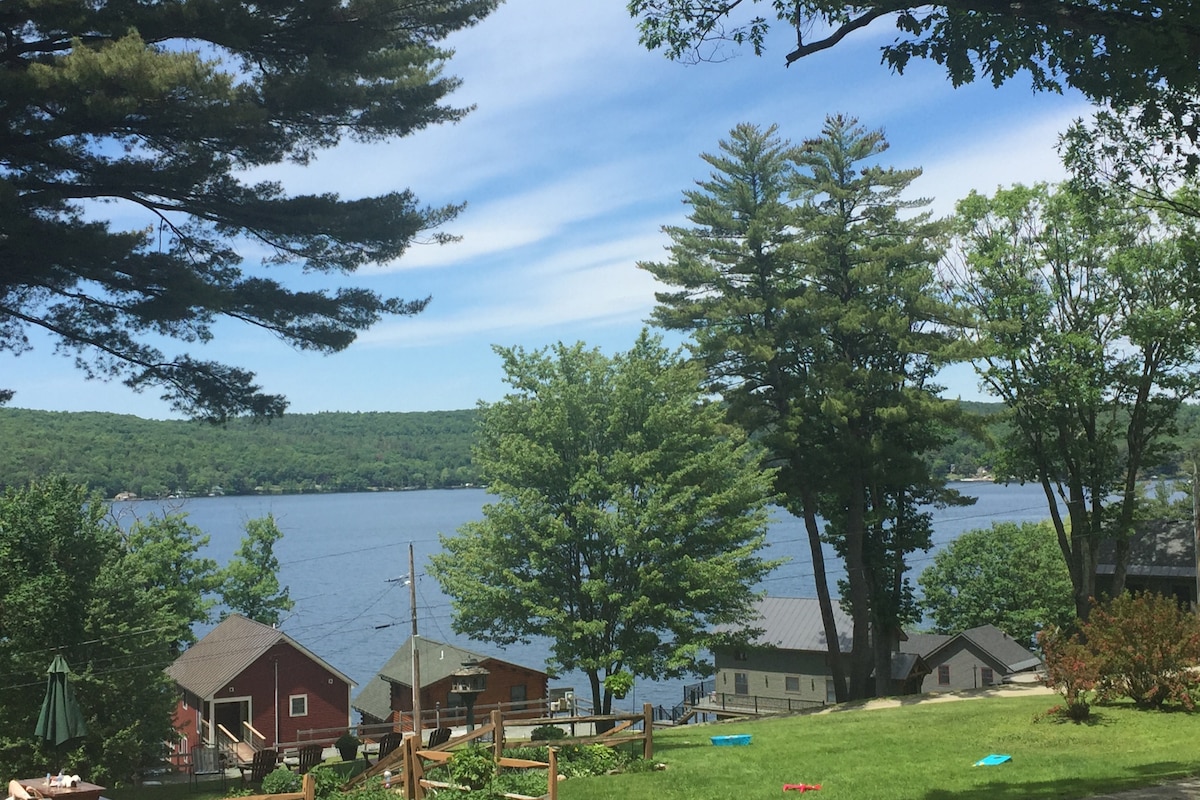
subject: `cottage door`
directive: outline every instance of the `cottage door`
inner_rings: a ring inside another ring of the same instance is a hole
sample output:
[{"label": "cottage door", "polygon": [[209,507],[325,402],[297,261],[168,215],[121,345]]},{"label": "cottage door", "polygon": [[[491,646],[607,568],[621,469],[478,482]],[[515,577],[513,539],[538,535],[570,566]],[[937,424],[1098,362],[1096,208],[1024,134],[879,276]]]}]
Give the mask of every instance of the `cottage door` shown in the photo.
[{"label": "cottage door", "polygon": [[240,698],[235,700],[217,701],[214,704],[215,723],[222,726],[232,735],[235,740],[241,741],[247,738],[242,724],[250,719],[249,699]]}]

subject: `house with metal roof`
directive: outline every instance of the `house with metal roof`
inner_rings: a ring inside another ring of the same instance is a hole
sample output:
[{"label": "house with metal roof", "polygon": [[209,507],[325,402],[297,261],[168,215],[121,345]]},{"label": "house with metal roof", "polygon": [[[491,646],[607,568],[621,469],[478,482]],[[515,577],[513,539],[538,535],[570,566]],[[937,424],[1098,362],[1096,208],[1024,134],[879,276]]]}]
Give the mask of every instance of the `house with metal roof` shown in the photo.
[{"label": "house with metal roof", "polygon": [[919,689],[924,692],[952,691],[985,687],[1011,681],[1019,675],[1033,677],[1043,666],[1042,660],[1023,645],[995,626],[987,624],[952,635],[926,634],[910,634],[900,646],[901,651],[918,655],[924,658],[931,669]]},{"label": "house with metal roof", "polygon": [[[711,693],[695,705],[697,710],[719,716],[796,711],[836,702],[831,671],[828,665],[828,643],[818,600],[813,598],[762,597],[757,602],[752,615],[740,629],[759,631],[744,645],[714,647],[715,674]],[[915,654],[899,654],[893,660],[891,678],[897,694],[915,690],[928,670],[924,660]],[[833,609],[840,652],[848,654],[853,646],[851,618],[836,605]],[[721,626],[717,632],[729,632],[736,629],[732,626]]]},{"label": "house with metal roof", "polygon": [[[415,642],[420,688],[420,704],[422,711],[422,728],[448,727],[465,723],[466,717],[464,698],[452,690],[453,676],[466,662],[475,662],[487,672],[485,689],[473,700],[478,713],[485,713],[488,708],[502,707],[506,718],[519,717],[523,714],[533,717],[545,715],[548,692],[546,672],[417,635]],[[414,637],[409,637],[352,701],[352,707],[361,713],[363,724],[393,723],[403,730],[412,730]]]},{"label": "house with metal roof", "polygon": [[219,745],[236,753],[314,738],[311,731],[325,731],[324,738],[336,738],[335,729],[346,730],[350,723],[350,698],[355,682],[280,630],[233,613],[177,658],[166,670],[180,691],[175,716],[175,728],[188,751],[200,742]]}]

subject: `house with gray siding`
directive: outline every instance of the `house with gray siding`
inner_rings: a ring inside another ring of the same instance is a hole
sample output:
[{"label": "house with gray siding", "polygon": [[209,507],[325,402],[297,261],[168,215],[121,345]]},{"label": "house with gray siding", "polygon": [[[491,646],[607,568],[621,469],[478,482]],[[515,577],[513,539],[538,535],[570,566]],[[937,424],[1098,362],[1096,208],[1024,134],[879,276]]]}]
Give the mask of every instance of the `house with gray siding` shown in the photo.
[{"label": "house with gray siding", "polygon": [[931,670],[919,688],[923,692],[940,692],[979,688],[1004,683],[1021,674],[1032,675],[1042,668],[1041,659],[995,626],[989,624],[967,630],[955,635],[911,634],[900,646],[901,651],[922,656]]}]

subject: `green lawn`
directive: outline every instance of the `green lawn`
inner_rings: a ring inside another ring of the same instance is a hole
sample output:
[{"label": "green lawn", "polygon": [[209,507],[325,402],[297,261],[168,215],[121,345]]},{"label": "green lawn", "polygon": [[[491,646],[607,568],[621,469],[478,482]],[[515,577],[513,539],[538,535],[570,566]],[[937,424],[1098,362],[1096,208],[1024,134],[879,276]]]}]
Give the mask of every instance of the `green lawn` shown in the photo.
[{"label": "green lawn", "polygon": [[[802,795],[819,800],[854,798],[861,800],[1024,800],[1081,798],[1200,773],[1200,719],[1182,712],[1138,712],[1129,707],[1099,707],[1092,722],[1081,725],[1034,718],[1056,702],[1053,695],[914,705],[899,708],[684,727],[655,733],[656,760],[668,765],[665,771],[569,780],[560,785],[560,800],[631,800],[635,798],[713,800],[798,797],[800,793],[781,791],[785,783],[821,784],[821,792]],[[709,736],[735,733],[752,733],[751,745],[743,747],[712,747]],[[1004,765],[973,767],[975,761],[991,753],[1012,755],[1012,761]]]},{"label": "green lawn", "polygon": [[[656,760],[668,765],[663,771],[567,780],[560,785],[560,800],[756,800],[788,800],[800,794],[781,791],[784,783],[821,784],[820,792],[802,796],[819,800],[1067,800],[1149,785],[1200,773],[1200,718],[1183,712],[1139,712],[1127,706],[1097,708],[1091,723],[1080,725],[1036,718],[1056,701],[1054,696],[1043,696],[910,705],[901,708],[812,715],[655,731]],[[217,800],[221,795],[219,782],[205,782],[193,791],[185,784],[108,790],[110,800]],[[709,736],[750,733],[753,742],[747,747],[713,747]],[[991,753],[1010,754],[1012,762],[994,767],[973,767],[974,762]]]}]

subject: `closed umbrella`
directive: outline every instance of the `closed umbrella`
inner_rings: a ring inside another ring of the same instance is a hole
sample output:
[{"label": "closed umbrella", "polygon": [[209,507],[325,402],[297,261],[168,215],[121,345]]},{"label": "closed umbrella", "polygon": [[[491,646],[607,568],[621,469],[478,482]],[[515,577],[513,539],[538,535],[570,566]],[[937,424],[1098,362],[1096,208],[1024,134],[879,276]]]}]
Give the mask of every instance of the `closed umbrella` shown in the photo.
[{"label": "closed umbrella", "polygon": [[48,670],[47,690],[34,734],[49,744],[58,746],[73,738],[85,735],[87,731],[85,720],[75,699],[72,687],[68,681],[69,668],[64,658],[56,654]]}]

